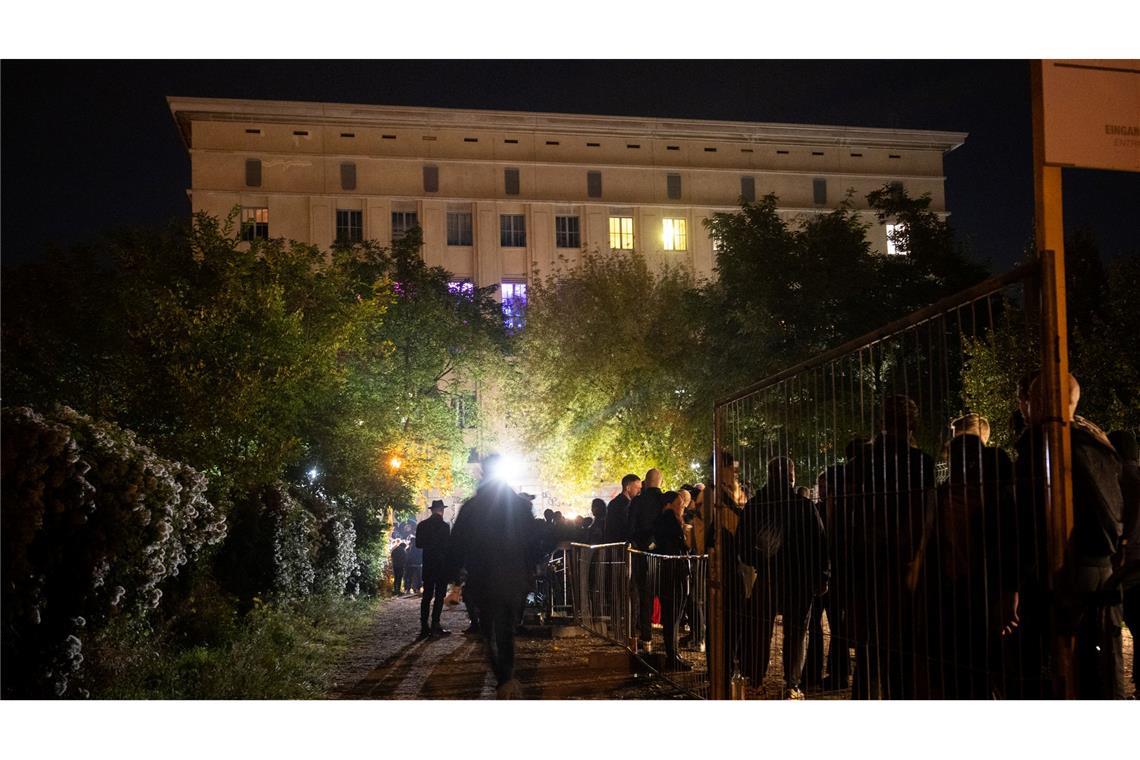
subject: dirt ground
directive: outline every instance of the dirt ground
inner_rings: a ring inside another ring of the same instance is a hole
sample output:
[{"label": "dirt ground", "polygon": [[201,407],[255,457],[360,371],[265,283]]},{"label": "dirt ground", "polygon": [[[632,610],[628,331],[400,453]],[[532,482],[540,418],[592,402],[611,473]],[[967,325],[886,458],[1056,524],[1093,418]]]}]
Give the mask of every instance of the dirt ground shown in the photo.
[{"label": "dirt ground", "polygon": [[[406,596],[386,601],[380,608],[373,626],[354,643],[337,675],[330,697],[340,699],[495,699],[495,685],[480,638],[462,634],[469,623],[463,604],[444,611],[441,624],[453,634],[444,638],[415,641],[419,630],[419,599]],[[560,637],[551,637],[551,629],[530,628],[516,639],[516,676],[521,683],[524,699],[684,699],[687,695],[637,664],[623,648],[568,625],[559,629]]]},{"label": "dirt ground", "polygon": [[[480,638],[462,634],[469,622],[463,604],[444,611],[442,625],[454,633],[446,637],[417,642],[419,599],[405,596],[383,602],[372,626],[355,641],[338,672],[330,697],[340,699],[494,699],[495,685]],[[680,650],[681,656],[693,667],[693,671],[658,675],[619,646],[571,625],[555,629],[530,627],[516,639],[516,673],[526,699],[683,699],[707,692],[703,653],[694,648]],[[773,652],[767,675],[759,689],[749,689],[747,696],[753,699],[779,699],[784,696],[781,657],[783,647],[782,626],[777,625],[772,644]],[[1132,635],[1124,629],[1124,647],[1128,688],[1131,692]],[[846,699],[846,692],[807,692],[808,699]],[[654,650],[661,651],[660,628],[655,631]],[[824,618],[825,646],[830,646],[830,635]],[[652,666],[653,657],[645,659]]]}]

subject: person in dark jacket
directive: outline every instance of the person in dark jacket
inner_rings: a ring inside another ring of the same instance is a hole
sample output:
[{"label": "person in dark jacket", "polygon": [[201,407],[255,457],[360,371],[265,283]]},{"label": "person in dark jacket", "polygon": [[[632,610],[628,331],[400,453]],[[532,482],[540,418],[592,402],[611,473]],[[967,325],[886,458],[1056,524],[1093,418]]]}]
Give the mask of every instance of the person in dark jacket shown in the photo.
[{"label": "person in dark jacket", "polygon": [[423,580],[422,576],[423,558],[423,550],[415,546],[413,538],[407,545],[405,562],[404,583],[405,592],[418,595],[422,592]]},{"label": "person in dark jacket", "polygon": [[1001,645],[1002,631],[1018,585],[1017,554],[1012,548],[1017,529],[1012,462],[1002,449],[987,446],[990,430],[988,420],[976,414],[968,414],[951,422],[952,438],[947,448],[947,480],[938,487],[938,517],[936,534],[929,545],[927,571],[936,572],[939,578],[928,586],[938,594],[927,613],[933,653],[930,660],[932,696],[949,699],[987,699],[1006,694]]},{"label": "person in dark jacket", "polygon": [[393,593],[398,596],[401,592],[401,585],[405,571],[407,549],[404,541],[398,541],[390,553],[390,559],[394,581]]},{"label": "person in dark jacket", "polygon": [[622,491],[610,501],[606,508],[605,531],[605,542],[614,543],[628,541],[627,533],[629,509],[631,502],[641,493],[642,485],[641,478],[634,474],[627,474],[621,481]]},{"label": "person in dark jacket", "polygon": [[853,684],[853,698],[907,699],[918,696],[917,659],[921,656],[916,595],[920,545],[926,516],[933,513],[935,476],[934,459],[909,443],[917,425],[918,406],[905,395],[885,398],[882,416],[882,431],[859,458],[861,465],[848,472],[851,514],[848,524],[851,531],[853,597],[850,608],[856,638],[866,649],[866,667],[857,666]]},{"label": "person in dark jacket", "polygon": [[[1121,489],[1124,502],[1123,525],[1123,545],[1117,569],[1130,568],[1140,563],[1140,453],[1135,435],[1126,431],[1113,431],[1108,437],[1122,460]],[[1123,587],[1123,618],[1133,637],[1133,648],[1132,675],[1134,690],[1140,697],[1140,675],[1137,671],[1135,655],[1136,641],[1140,636],[1140,583],[1133,582]]]},{"label": "person in dark jacket", "polygon": [[634,554],[631,571],[637,605],[636,619],[638,623],[637,636],[647,650],[651,649],[652,634],[653,580],[649,573],[649,563],[643,553],[649,551],[653,541],[654,524],[664,505],[661,487],[661,471],[653,467],[647,472],[642,490],[630,504],[627,534],[631,545],[642,553]]},{"label": "person in dark jacket", "polygon": [[[856,645],[850,626],[851,617],[848,610],[851,596],[850,546],[848,524],[849,514],[846,472],[858,466],[857,459],[867,445],[867,440],[856,438],[848,442],[844,451],[844,461],[827,467],[817,479],[819,499],[817,509],[823,522],[827,539],[830,574],[828,591],[813,604],[809,634],[808,656],[803,681],[806,687],[818,687],[828,690],[847,690],[851,673],[850,649]],[[823,647],[822,615],[826,612],[830,634],[830,644],[825,658]],[[827,676],[822,676],[826,658]],[[856,660],[863,659],[857,652]]]},{"label": "person in dark jacket", "polygon": [[664,507],[654,521],[653,532],[654,554],[663,556],[653,558],[658,566],[657,574],[666,661],[665,666],[666,670],[691,670],[691,666],[677,656],[677,641],[678,623],[687,601],[688,562],[678,559],[670,559],[666,557],[683,557],[689,553],[685,538],[683,513],[692,499],[687,491],[674,492],[670,491],[661,495]]},{"label": "person in dark jacket", "polygon": [[744,590],[756,624],[746,634],[745,650],[750,651],[746,674],[757,688],[762,682],[768,667],[776,614],[782,614],[784,635],[783,662],[785,686],[788,696],[794,699],[803,697],[800,687],[806,652],[808,627],[813,599],[826,591],[829,573],[826,540],[822,521],[813,503],[796,492],[794,461],[787,457],[775,457],[767,462],[767,481],[744,508],[738,539],[750,542],[743,552],[744,561],[756,569],[754,588]]},{"label": "person in dark jacket", "polygon": [[605,543],[605,527],[607,507],[606,502],[599,498],[594,498],[590,507],[593,520],[588,529],[587,534],[587,543],[592,545]]},{"label": "person in dark jacket", "polygon": [[448,560],[450,577],[456,578],[466,571],[465,595],[475,607],[493,673],[497,679],[499,699],[519,698],[521,692],[518,681],[514,679],[514,643],[515,627],[522,613],[523,602],[531,586],[533,569],[541,554],[540,538],[536,533],[530,501],[517,494],[509,485],[493,476],[495,456],[490,456],[483,463],[484,476],[475,494],[462,505],[455,524]]},{"label": "person in dark jacket", "polygon": [[[1055,576],[1052,616],[1059,628],[1054,634],[1075,636],[1078,699],[1124,699],[1122,632],[1123,613],[1121,589],[1111,583],[1114,563],[1123,545],[1124,499],[1120,489],[1121,461],[1105,434],[1095,424],[1075,415],[1080,393],[1079,383],[1070,375],[1069,414],[1074,421],[1068,426],[1072,456],[1073,527],[1066,550],[1066,563]],[[1045,423],[1049,412],[1039,376],[1030,383],[1026,432],[1018,442],[1017,474],[1019,510],[1023,502],[1040,509],[1044,502]],[[1023,553],[1038,559],[1033,571],[1037,587],[1044,586],[1048,568],[1045,549],[1038,543]],[[1050,615],[1037,610],[1032,619],[1039,629]]]},{"label": "person in dark jacket", "polygon": [[[440,622],[447,585],[446,564],[450,526],[444,521],[443,516],[446,506],[442,500],[434,500],[430,506],[431,515],[416,526],[415,545],[423,551],[423,576],[424,586],[421,601],[421,627],[420,638],[449,635],[450,631],[443,629]],[[429,607],[431,608],[431,627],[427,626]]]}]

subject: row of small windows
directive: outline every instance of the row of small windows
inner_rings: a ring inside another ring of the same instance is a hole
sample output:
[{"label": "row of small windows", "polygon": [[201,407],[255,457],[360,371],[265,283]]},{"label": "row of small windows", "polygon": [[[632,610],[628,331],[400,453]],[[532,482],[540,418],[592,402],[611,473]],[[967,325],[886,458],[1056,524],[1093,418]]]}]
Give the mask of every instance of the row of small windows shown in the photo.
[{"label": "row of small windows", "polygon": [[[249,187],[260,187],[262,182],[262,168],[261,161],[257,159],[247,159],[245,165],[245,184]],[[423,166],[423,191],[429,193],[439,192],[439,167],[431,165]],[[341,189],[349,191],[356,190],[356,163],[346,162],[340,165]],[[602,172],[598,171],[588,171],[586,176],[587,196],[591,198],[603,198]],[[520,194],[520,176],[518,168],[505,168],[504,173],[504,189],[506,194],[516,196]],[[680,200],[682,196],[682,178],[680,174],[671,173],[666,175],[666,197],[671,200]],[[827,205],[827,180],[823,178],[813,178],[813,201],[815,205]],[[756,200],[755,177],[740,177],[741,188],[739,193],[745,201],[751,203]]]},{"label": "row of small windows", "polygon": [[[269,210],[265,207],[244,207],[241,216],[241,240],[269,240]],[[363,243],[363,211],[336,209],[336,241],[341,244]],[[634,218],[630,216],[610,216],[608,229],[610,249],[622,251],[635,249]],[[452,246],[473,246],[472,214],[468,212],[448,212],[447,217],[447,245]],[[526,231],[525,214],[502,214],[500,218],[500,246],[505,247],[526,247]],[[580,218],[575,215],[556,215],[555,220],[555,244],[557,248],[577,249],[581,247]],[[665,251],[688,251],[687,220],[683,218],[663,218],[662,223],[662,242]],[[391,214],[393,242],[401,239],[419,223],[415,212],[395,211]],[[887,240],[887,254],[893,256],[906,254],[899,240],[904,233],[903,225],[889,222],[886,226]]]},{"label": "row of small windows", "polygon": [[[363,211],[338,208],[335,213],[335,240],[340,244],[363,243]],[[241,236],[244,241],[269,240],[269,210],[265,207],[244,207],[241,212]],[[527,247],[526,218],[524,214],[501,214],[500,219],[500,247]],[[473,246],[472,214],[468,212],[448,212],[447,217],[447,245],[452,246]],[[555,215],[555,244],[557,248],[576,249],[581,248],[581,233],[580,218],[575,215]],[[635,244],[633,216],[610,216],[609,221],[609,247],[613,250],[634,250]],[[683,218],[664,218],[662,224],[662,238],[664,251],[687,251],[687,220]],[[419,224],[416,212],[394,210],[391,214],[391,240],[398,241]]]},{"label": "row of small windows", "polygon": [[[244,133],[254,135],[261,135],[263,131],[259,128],[247,128]],[[311,133],[306,130],[293,130],[292,135],[308,137]],[[516,145],[520,143],[518,138],[503,138],[504,144]],[[356,137],[355,132],[342,132],[338,134],[342,138],[351,139]],[[560,146],[562,141],[556,140],[544,140],[545,146]],[[463,143],[477,143],[481,141],[476,137],[463,137]],[[704,146],[702,152],[715,153],[719,151],[718,147]],[[635,143],[627,143],[625,148],[636,150],[641,149],[641,144]],[[680,151],[682,146],[676,145],[665,145],[667,151]],[[382,140],[396,140],[398,135],[388,134],[382,134]],[[436,136],[422,135],[422,141],[438,141]],[[811,151],[811,156],[820,157],[827,155],[825,151]],[[602,147],[600,142],[585,142],[586,147]],[[849,156],[853,158],[862,158],[864,154],[860,152],[850,152]],[[776,155],[789,155],[790,151],[782,149],[776,149]],[[755,148],[740,148],[741,153],[755,153]],[[888,154],[889,159],[901,159],[901,155],[895,154]]]}]

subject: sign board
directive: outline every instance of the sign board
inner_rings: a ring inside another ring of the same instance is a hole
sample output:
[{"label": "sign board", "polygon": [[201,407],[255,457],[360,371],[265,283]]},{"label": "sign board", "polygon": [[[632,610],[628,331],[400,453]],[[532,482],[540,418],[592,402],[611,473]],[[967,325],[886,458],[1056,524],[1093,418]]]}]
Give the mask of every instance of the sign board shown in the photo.
[{"label": "sign board", "polygon": [[1044,60],[1042,64],[1042,86],[1044,141],[1044,163],[1048,165],[1140,172],[1140,60]]}]

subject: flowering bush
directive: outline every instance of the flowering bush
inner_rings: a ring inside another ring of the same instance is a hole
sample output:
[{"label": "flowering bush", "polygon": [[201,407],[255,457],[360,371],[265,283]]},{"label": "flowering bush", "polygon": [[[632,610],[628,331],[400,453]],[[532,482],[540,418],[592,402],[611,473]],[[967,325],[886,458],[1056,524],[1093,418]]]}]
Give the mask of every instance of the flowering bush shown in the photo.
[{"label": "flowering bush", "polygon": [[190,467],[158,456],[129,432],[110,423],[96,421],[65,406],[45,415],[26,407],[3,408],[2,486],[4,654],[6,668],[4,688],[5,696],[67,696],[83,694],[77,683],[83,663],[83,639],[117,611],[129,609],[144,615],[160,603],[163,582],[175,575],[207,545],[220,543],[226,532],[225,518],[205,497],[207,477]]}]

